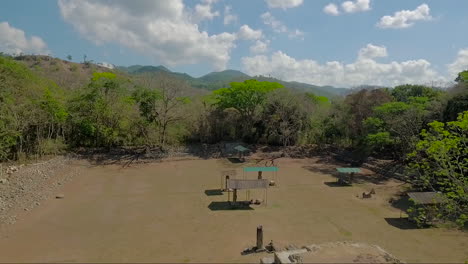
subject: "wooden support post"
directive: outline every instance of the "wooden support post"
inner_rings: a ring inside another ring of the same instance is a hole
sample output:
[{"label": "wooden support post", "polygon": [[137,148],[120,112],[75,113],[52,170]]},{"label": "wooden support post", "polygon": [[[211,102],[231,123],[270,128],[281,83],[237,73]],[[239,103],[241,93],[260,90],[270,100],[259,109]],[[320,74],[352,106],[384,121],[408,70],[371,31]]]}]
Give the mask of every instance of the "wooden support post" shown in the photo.
[{"label": "wooden support post", "polygon": [[234,189],[233,194],[233,202],[236,203],[237,201],[237,189]]},{"label": "wooden support post", "polygon": [[259,250],[263,249],[263,228],[261,225],[257,227],[257,236],[256,249]]},{"label": "wooden support post", "polygon": [[225,178],[225,190],[228,191],[229,191],[228,188],[228,181],[230,178],[230,177],[228,174]]}]

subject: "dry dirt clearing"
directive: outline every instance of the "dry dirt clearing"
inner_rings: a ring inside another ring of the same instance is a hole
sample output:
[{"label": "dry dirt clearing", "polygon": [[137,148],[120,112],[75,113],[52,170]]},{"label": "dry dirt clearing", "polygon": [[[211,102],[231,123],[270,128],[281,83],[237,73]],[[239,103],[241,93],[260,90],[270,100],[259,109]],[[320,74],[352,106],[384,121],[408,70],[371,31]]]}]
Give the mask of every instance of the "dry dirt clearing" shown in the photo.
[{"label": "dry dirt clearing", "polygon": [[[205,190],[220,188],[220,170],[236,168],[240,174],[243,164],[235,164],[223,159],[172,161],[135,165],[125,168],[118,165],[94,166],[80,160],[69,166],[70,170],[79,167],[82,172],[57,191],[65,195],[65,199],[48,199],[34,209],[22,212],[16,224],[8,226],[0,238],[0,262],[231,262],[258,262],[263,255],[240,255],[242,249],[254,245],[256,226],[263,225],[266,243],[272,240],[276,243],[303,245],[337,241],[352,241],[378,245],[404,262],[463,262],[468,260],[468,237],[466,233],[443,229],[405,229],[392,224],[401,214],[386,201],[399,187],[397,182],[386,182],[380,185],[360,184],[350,187],[335,187],[329,183],[336,179],[328,173],[337,165],[321,162],[316,159],[289,159],[283,158],[278,160],[280,178],[278,187],[268,189],[268,206],[253,207],[253,210],[224,210],[215,204],[226,200],[226,195],[208,195]],[[377,199],[363,200],[355,196],[376,187]],[[262,198],[262,192],[251,192],[251,198]],[[245,194],[240,192],[239,199],[245,198]]]}]

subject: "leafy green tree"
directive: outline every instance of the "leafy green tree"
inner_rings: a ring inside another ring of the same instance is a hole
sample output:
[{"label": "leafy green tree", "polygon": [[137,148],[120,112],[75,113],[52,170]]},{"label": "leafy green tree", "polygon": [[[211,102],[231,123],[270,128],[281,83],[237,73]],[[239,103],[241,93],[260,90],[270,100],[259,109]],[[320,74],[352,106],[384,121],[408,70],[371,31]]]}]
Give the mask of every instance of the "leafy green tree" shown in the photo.
[{"label": "leafy green tree", "polygon": [[255,116],[265,103],[268,93],[275,90],[283,87],[281,84],[273,82],[268,82],[266,81],[260,82],[256,80],[247,80],[243,82],[232,82],[231,87],[219,89],[213,92],[213,94],[215,105],[221,109],[226,109],[231,108],[236,110],[239,114],[241,118],[243,127],[243,136],[251,136],[254,129],[252,128]]},{"label": "leafy green tree", "polygon": [[72,100],[70,112],[70,120],[73,124],[74,130],[72,134],[74,138],[74,143],[78,145],[104,147],[109,147],[126,144],[131,141],[131,135],[130,131],[137,114],[133,99],[128,95],[126,90],[123,85],[124,80],[119,80],[115,74],[107,72],[101,73],[94,73],[89,85]]},{"label": "leafy green tree", "polygon": [[410,178],[414,186],[423,190],[438,191],[442,192],[450,202],[442,208],[444,211],[443,216],[449,219],[456,220],[460,225],[464,225],[468,218],[468,111],[461,113],[456,121],[445,123],[434,121],[429,124],[429,129],[424,129],[421,133],[421,139],[416,145],[416,149],[408,156],[411,162],[408,166],[415,174]]},{"label": "leafy green tree", "polygon": [[260,134],[259,136],[264,138],[266,143],[286,146],[294,145],[298,143],[301,135],[304,131],[307,121],[307,114],[305,110],[304,103],[300,101],[300,97],[293,94],[288,90],[284,89],[282,89],[272,92],[264,106],[261,119],[256,126],[256,128],[260,126],[266,128]]},{"label": "leafy green tree", "polygon": [[318,96],[312,93],[306,93],[306,96],[311,99],[314,104],[327,105],[331,104],[330,103],[329,99],[327,97],[323,96]]},{"label": "leafy green tree", "polygon": [[16,62],[10,58],[0,57],[0,115],[1,159],[13,158],[13,159],[33,154],[41,154],[40,145],[44,139],[55,140],[59,135],[63,136],[63,129],[65,122],[63,117],[64,113],[64,99],[59,97],[63,90],[52,82],[36,75],[27,68],[24,64]]},{"label": "leafy green tree", "polygon": [[391,92],[392,96],[398,101],[403,102],[407,102],[413,97],[426,97],[432,99],[440,95],[440,91],[438,91],[430,87],[425,86],[421,85],[413,85],[407,84],[405,85],[396,86],[393,90],[392,88]]},{"label": "leafy green tree", "polygon": [[455,80],[456,82],[463,83],[468,83],[468,70],[466,71],[460,72]]},{"label": "leafy green tree", "polygon": [[376,89],[374,90],[361,90],[355,93],[348,95],[345,99],[344,103],[345,111],[347,111],[347,114],[343,121],[347,127],[347,133],[350,139],[355,142],[356,145],[362,145],[363,134],[365,136],[365,131],[363,121],[374,114],[374,108],[388,102],[393,101],[387,90],[383,89]]},{"label": "leafy green tree", "polygon": [[468,109],[468,71],[464,71],[459,73],[456,79],[457,84],[451,89],[450,93],[450,97],[448,101],[445,109],[443,115],[445,121],[453,121],[457,119],[458,114]]}]

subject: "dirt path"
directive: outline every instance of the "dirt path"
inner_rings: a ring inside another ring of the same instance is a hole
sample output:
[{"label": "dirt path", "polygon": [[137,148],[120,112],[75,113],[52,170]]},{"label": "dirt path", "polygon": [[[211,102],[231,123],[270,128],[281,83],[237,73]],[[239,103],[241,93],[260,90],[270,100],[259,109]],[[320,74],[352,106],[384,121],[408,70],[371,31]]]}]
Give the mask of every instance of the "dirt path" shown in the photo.
[{"label": "dirt path", "polygon": [[[465,262],[468,258],[468,237],[465,233],[441,229],[401,229],[389,224],[386,218],[398,218],[400,213],[382,199],[368,200],[357,199],[356,195],[368,190],[367,186],[361,185],[350,187],[332,187],[324,183],[334,181],[333,177],[326,173],[335,165],[316,165],[317,160],[296,160],[281,158],[279,162],[280,176],[279,186],[268,191],[268,206],[246,210],[226,211],[212,205],[226,200],[226,196],[208,196],[204,190],[220,188],[219,172],[229,167],[237,167],[240,174],[240,165],[221,160],[194,160],[136,165],[124,169],[120,166],[91,166],[59,190],[65,194],[65,199],[50,199],[28,212],[6,231],[0,239],[0,262],[239,262],[250,262],[257,263],[262,255],[241,256],[240,252],[245,248],[254,244],[256,225],[264,225],[265,241],[302,245],[335,241],[354,241],[378,245],[405,262]],[[250,196],[261,198],[261,193],[252,192]],[[82,168],[83,163],[73,165]],[[245,194],[241,193],[239,197],[244,198]]]}]

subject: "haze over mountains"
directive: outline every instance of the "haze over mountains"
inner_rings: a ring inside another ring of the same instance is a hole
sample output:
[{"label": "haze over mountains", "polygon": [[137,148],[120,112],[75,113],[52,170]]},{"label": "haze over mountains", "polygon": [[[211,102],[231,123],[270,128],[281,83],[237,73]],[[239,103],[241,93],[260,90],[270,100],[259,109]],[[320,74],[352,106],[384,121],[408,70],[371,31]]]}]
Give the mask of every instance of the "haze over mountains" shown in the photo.
[{"label": "haze over mountains", "polygon": [[212,72],[197,78],[193,77],[186,73],[174,72],[163,66],[150,66],[134,65],[129,67],[119,66],[115,68],[119,70],[131,74],[154,73],[162,72],[170,74],[176,77],[187,81],[195,88],[214,90],[225,87],[229,87],[229,82],[239,82],[253,78],[262,81],[268,81],[279,82],[288,88],[295,89],[305,92],[310,92],[320,96],[333,97],[346,94],[351,89],[343,88],[339,88],[331,86],[319,86],[298,82],[289,82],[270,77],[262,76],[250,76],[238,70],[226,70],[218,72]]}]

